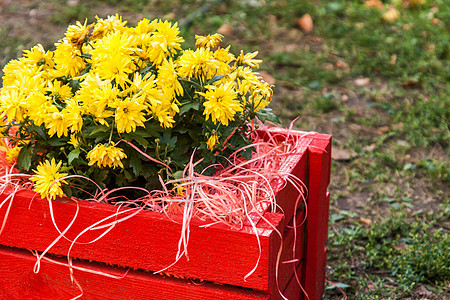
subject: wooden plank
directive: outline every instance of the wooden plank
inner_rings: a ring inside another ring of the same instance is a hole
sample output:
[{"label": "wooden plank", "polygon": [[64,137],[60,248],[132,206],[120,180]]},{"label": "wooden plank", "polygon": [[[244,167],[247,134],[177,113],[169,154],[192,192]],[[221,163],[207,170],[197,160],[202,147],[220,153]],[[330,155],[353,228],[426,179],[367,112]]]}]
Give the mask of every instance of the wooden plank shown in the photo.
[{"label": "wooden plank", "polygon": [[[147,272],[130,270],[124,278],[117,279],[76,269],[73,274],[82,287],[84,292],[83,299],[145,299],[164,300],[168,299],[193,300],[220,299],[224,300],[235,299],[251,300],[262,299],[270,299],[269,295],[264,293],[236,287],[211,283],[195,283],[189,280],[169,277],[161,275],[154,275]],[[67,266],[57,264],[47,261],[42,261],[39,273],[35,274],[33,268],[36,258],[28,251],[0,246],[0,299],[69,299],[81,294],[75,285],[71,283]],[[125,273],[126,269],[81,261],[74,261],[74,266],[83,268],[93,271],[119,276]],[[50,257],[54,262],[65,263],[62,258]]]},{"label": "wooden plank", "polygon": [[308,152],[309,170],[308,189],[309,187],[308,208],[305,242],[306,248],[304,255],[305,262],[303,272],[303,285],[310,299],[321,299],[324,291],[324,281],[323,274],[326,263],[323,254],[327,237],[328,229],[329,197],[326,192],[330,181],[331,143],[331,136],[327,135],[318,135],[313,141],[309,147]]},{"label": "wooden plank", "polygon": [[[278,263],[278,267],[276,264],[280,240],[278,235],[272,235],[271,238],[275,240],[272,244],[276,247],[271,253],[271,258],[268,259],[271,263],[270,272],[271,279],[269,281],[274,283],[273,287],[269,290],[271,294],[277,294],[285,289],[287,284],[291,279],[295,271],[298,267],[303,259],[304,243],[304,226],[298,226],[303,221],[305,213],[304,209],[300,208],[296,215],[296,221],[295,223],[297,228],[294,229],[294,222],[293,220],[285,227],[283,237],[283,246]],[[278,272],[276,272],[278,268]]]},{"label": "wooden plank", "polygon": [[[234,230],[221,225],[204,228],[199,226],[205,222],[192,220],[188,250],[189,260],[184,256],[174,265],[164,272],[177,275],[252,288],[265,291],[269,290],[272,284],[269,280],[269,252],[272,247],[270,237],[274,232],[271,226],[262,226],[258,231],[261,248],[261,256],[256,271],[244,281],[245,275],[252,270],[257,263],[260,251],[256,237],[251,227],[245,227],[241,230]],[[174,216],[175,223],[163,214],[146,211],[142,211],[126,221],[117,224],[114,228],[100,239],[91,244],[76,244],[69,255],[75,257],[153,271],[158,271],[172,264],[175,259],[181,231],[181,217]],[[27,191],[20,191],[15,196],[3,233],[0,237],[0,244],[8,246],[44,251],[59,235],[52,222],[47,201],[36,197],[32,200],[34,193]],[[117,208],[111,205],[83,201],[79,201],[79,214],[66,236],[71,240],[90,225],[113,214]],[[52,202],[56,222],[62,231],[71,221],[76,211],[76,203],[66,200]],[[67,255],[71,243],[63,238],[50,249],[49,253]],[[79,241],[86,243],[98,237],[103,230],[88,231]],[[278,225],[283,216],[279,214],[269,214],[266,216],[274,226]]]}]

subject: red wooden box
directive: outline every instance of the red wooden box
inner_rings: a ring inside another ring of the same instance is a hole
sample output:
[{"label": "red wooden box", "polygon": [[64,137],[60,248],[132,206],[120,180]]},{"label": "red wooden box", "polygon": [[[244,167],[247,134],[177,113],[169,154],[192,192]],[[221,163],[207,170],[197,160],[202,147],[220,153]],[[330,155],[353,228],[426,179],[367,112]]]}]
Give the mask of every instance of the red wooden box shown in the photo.
[{"label": "red wooden box", "polygon": [[[260,246],[250,224],[238,231],[224,225],[202,226],[206,223],[195,219],[191,220],[188,253],[189,260],[184,256],[175,264],[160,274],[152,273],[171,265],[176,257],[181,229],[181,218],[148,211],[143,211],[118,224],[109,232],[93,243],[75,244],[70,252],[74,268],[74,276],[83,290],[83,299],[281,299],[280,290],[287,299],[321,299],[324,290],[329,197],[327,189],[330,179],[331,136],[327,135],[299,132],[293,133],[301,137],[301,146],[297,155],[290,157],[283,166],[306,184],[308,189],[307,208],[298,201],[298,191],[289,184],[275,195],[281,210],[275,212],[264,212],[264,216],[273,226],[268,225],[264,219],[254,217]],[[33,253],[44,252],[59,235],[51,219],[48,202],[30,191],[18,191],[11,202],[5,202],[0,211],[0,227],[7,212],[8,216],[0,238],[0,299],[69,299],[80,294],[76,284],[70,281],[67,254],[71,243],[63,237],[49,249],[45,259],[41,260],[39,272],[33,272],[37,258]],[[79,200],[77,217],[66,235],[71,240],[87,227],[117,211],[115,206]],[[56,223],[61,231],[72,221],[77,210],[77,205],[69,199],[60,199],[52,202]],[[90,241],[103,231],[86,231],[79,242]],[[271,128],[271,134],[282,140],[288,131]],[[307,218],[303,226],[295,230],[289,225],[299,224],[307,213]],[[1,204],[11,192],[7,190],[0,195]],[[274,227],[284,235],[281,240]],[[248,278],[243,278],[256,267]],[[103,275],[111,274],[117,277]]]}]

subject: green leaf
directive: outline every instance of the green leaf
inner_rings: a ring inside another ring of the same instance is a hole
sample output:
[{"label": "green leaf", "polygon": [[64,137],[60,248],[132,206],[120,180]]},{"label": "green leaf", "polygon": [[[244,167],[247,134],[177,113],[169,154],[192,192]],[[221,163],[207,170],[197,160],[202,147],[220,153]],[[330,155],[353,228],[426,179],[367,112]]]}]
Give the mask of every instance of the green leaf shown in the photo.
[{"label": "green leaf", "polygon": [[110,128],[105,126],[97,126],[89,133],[89,137],[94,137],[94,136],[99,134],[103,134],[107,132],[108,132],[109,135]]},{"label": "green leaf", "polygon": [[142,170],[142,163],[139,157],[139,155],[136,151],[132,151],[130,155],[129,154],[130,162],[130,167],[132,168],[135,175],[138,176],[141,174]]},{"label": "green leaf", "polygon": [[276,115],[272,113],[272,109],[270,108],[264,108],[256,112],[256,115],[259,120],[264,123],[267,121],[269,121],[275,123],[280,123],[280,121]]},{"label": "green leaf", "polygon": [[67,142],[65,140],[61,139],[51,139],[47,141],[50,146],[60,147],[58,146],[63,146],[67,145]]},{"label": "green leaf", "polygon": [[145,147],[149,146],[149,141],[145,138],[148,137],[147,133],[144,131],[134,131],[136,132],[125,133],[124,132],[123,137],[128,141],[134,140],[142,146]]},{"label": "green leaf", "polygon": [[330,285],[326,287],[326,290],[336,289],[334,288],[338,287],[342,289],[345,289],[350,287],[351,286],[344,283],[337,282],[337,283],[330,284]]},{"label": "green leaf", "polygon": [[26,146],[22,147],[19,153],[17,160],[17,164],[19,168],[28,171],[31,166],[31,144],[27,144]]},{"label": "green leaf", "polygon": [[68,155],[67,158],[68,156],[68,164],[71,164],[73,160],[79,157],[80,152],[80,148],[76,147],[78,148],[73,149]]},{"label": "green leaf", "polygon": [[183,104],[181,105],[179,114],[181,115],[187,112],[192,109],[193,110],[198,111],[200,108],[200,103],[198,102],[189,102],[185,104]]},{"label": "green leaf", "polygon": [[175,149],[177,140],[177,137],[175,136],[172,137],[170,131],[166,131],[160,139],[160,141],[161,145],[165,144],[168,145],[168,150],[169,152]]},{"label": "green leaf", "polygon": [[209,85],[223,78],[224,77],[229,76],[227,75],[216,75],[207,82],[206,85]]}]

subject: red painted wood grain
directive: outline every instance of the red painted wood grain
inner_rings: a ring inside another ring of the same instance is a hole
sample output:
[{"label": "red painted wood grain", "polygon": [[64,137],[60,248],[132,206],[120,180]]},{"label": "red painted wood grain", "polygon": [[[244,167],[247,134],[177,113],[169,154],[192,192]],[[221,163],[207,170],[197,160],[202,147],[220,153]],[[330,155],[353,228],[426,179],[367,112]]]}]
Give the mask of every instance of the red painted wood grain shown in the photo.
[{"label": "red painted wood grain", "polygon": [[310,299],[321,299],[324,291],[324,285],[326,261],[326,256],[324,254],[328,231],[329,203],[329,195],[327,195],[327,190],[330,180],[331,148],[331,136],[321,135],[314,139],[308,149],[308,158],[309,172],[308,185],[309,189],[308,206],[308,214],[306,226],[305,245],[306,249],[304,255],[305,262],[303,272],[303,285]]},{"label": "red painted wood grain", "polygon": [[[242,288],[207,282],[201,283],[196,283],[190,280],[174,278],[161,275],[154,275],[148,272],[131,270],[125,277],[120,279],[112,278],[79,270],[74,270],[74,274],[82,287],[84,292],[82,299],[140,299],[165,300],[169,299],[186,300],[200,300],[215,299],[219,300],[240,299],[246,300],[271,299],[269,294]],[[0,246],[0,299],[16,300],[29,299],[37,300],[58,299],[70,299],[81,294],[75,285],[71,283],[67,266],[57,264],[47,261],[42,261],[40,273],[34,274],[33,269],[35,258],[29,251]],[[82,261],[74,261],[74,266],[81,267],[94,271],[117,275],[123,274],[127,269]],[[49,256],[53,260],[64,264],[64,259]]]},{"label": "red painted wood grain", "polygon": [[[283,208],[276,213],[269,213],[267,205],[262,219],[255,214],[254,220],[257,224],[257,231],[261,247],[261,253],[253,229],[248,223],[242,230],[234,230],[223,225],[204,227],[205,222],[192,219],[188,249],[189,261],[184,257],[165,272],[178,276],[183,276],[260,290],[268,294],[277,295],[275,270],[279,246],[284,243],[279,265],[278,285],[281,290],[287,289],[292,283],[294,270],[297,269],[303,284],[311,299],[319,299],[323,293],[326,259],[326,255],[323,255],[327,232],[328,212],[328,200],[326,192],[329,183],[331,136],[315,134],[303,139],[305,149],[301,147],[298,155],[287,161],[286,167],[308,185],[309,194],[308,203],[308,216],[306,224],[296,231],[288,228],[293,222],[294,211],[298,209],[296,223],[300,223],[304,216],[304,209],[299,207],[302,201],[297,201],[299,193],[289,184],[277,194],[277,203]],[[181,218],[176,216],[169,218],[162,214],[144,211],[117,225],[107,234],[95,243],[85,244],[77,244],[72,248],[71,256],[105,263],[155,271],[160,270],[174,262],[181,230]],[[42,251],[59,235],[51,221],[48,203],[29,191],[21,191],[16,194],[3,233],[0,237],[0,244]],[[67,232],[67,237],[73,238],[84,229],[95,222],[111,215],[118,209],[114,206],[84,201],[78,201],[79,214],[71,229]],[[76,203],[66,198],[52,202],[57,225],[63,230],[71,221],[77,209]],[[71,243],[62,239],[48,251],[53,254],[66,255]],[[101,230],[87,232],[79,241],[88,242],[101,234]],[[245,282],[244,277],[256,264],[259,254],[261,254],[257,269]],[[264,219],[268,221],[284,234],[282,242],[277,233]],[[283,129],[270,129],[277,133],[277,139],[283,139]],[[292,254],[295,234],[297,253]],[[6,209],[0,210],[0,224]],[[289,294],[296,295],[298,288],[291,289]],[[0,278],[7,271],[0,268]],[[6,196],[6,192],[0,198],[0,203]],[[293,133],[303,135],[303,132]],[[149,281],[148,287],[153,287]],[[80,276],[84,281],[85,275]]]}]

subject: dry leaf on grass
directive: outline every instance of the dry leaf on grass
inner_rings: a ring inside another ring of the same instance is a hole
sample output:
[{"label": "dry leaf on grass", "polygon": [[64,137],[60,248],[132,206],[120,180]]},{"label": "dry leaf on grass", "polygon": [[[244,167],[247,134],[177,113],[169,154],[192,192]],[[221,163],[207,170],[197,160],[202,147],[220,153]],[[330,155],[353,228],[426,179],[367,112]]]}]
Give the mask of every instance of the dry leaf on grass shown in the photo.
[{"label": "dry leaf on grass", "polygon": [[383,21],[390,23],[394,22],[395,21],[400,17],[400,13],[398,9],[393,5],[389,5],[388,8],[388,9],[382,16]]},{"label": "dry leaf on grass", "polygon": [[369,84],[370,82],[370,78],[359,78],[354,80],[354,84],[359,87],[365,86]]},{"label": "dry leaf on grass", "polygon": [[221,25],[217,31],[217,33],[221,34],[225,36],[231,35],[233,31],[233,30],[232,26],[226,23],[225,23]]},{"label": "dry leaf on grass", "polygon": [[384,5],[382,1],[380,0],[369,0],[364,2],[364,5],[371,8],[376,8],[380,9],[380,10],[384,8]]},{"label": "dry leaf on grass", "polygon": [[349,149],[338,149],[334,148],[332,152],[332,159],[336,161],[347,161],[351,160],[354,155],[355,154],[353,150]]},{"label": "dry leaf on grass", "polygon": [[359,220],[359,222],[363,224],[363,225],[372,226],[372,220],[365,218],[361,217]]},{"label": "dry leaf on grass", "polygon": [[307,33],[312,31],[314,29],[313,20],[311,16],[307,13],[300,18],[297,18],[296,21],[297,26],[302,30],[302,31]]}]

